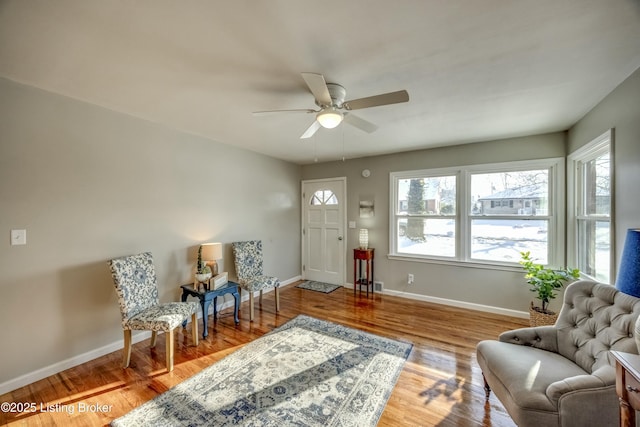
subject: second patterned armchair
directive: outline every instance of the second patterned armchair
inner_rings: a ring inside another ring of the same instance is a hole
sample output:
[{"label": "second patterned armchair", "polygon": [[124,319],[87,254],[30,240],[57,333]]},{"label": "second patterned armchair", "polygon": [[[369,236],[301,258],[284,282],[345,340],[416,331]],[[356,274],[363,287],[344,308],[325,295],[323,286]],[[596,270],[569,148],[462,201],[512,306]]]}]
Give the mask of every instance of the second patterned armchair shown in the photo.
[{"label": "second patterned armchair", "polygon": [[263,266],[262,243],[260,240],[251,240],[253,241],[233,242],[232,246],[236,271],[240,288],[249,292],[250,306],[250,321],[254,321],[254,291],[260,291],[260,304],[262,301],[262,294],[264,289],[275,288],[275,295],[276,311],[279,311],[279,289],[280,283],[278,277],[268,276],[263,273]]}]

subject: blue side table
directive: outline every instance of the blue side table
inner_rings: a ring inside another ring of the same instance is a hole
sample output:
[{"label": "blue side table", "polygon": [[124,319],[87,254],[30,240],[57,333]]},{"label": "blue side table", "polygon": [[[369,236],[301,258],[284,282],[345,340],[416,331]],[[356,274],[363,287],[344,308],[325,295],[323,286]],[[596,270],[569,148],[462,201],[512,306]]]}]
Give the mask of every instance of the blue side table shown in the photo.
[{"label": "blue side table", "polygon": [[[217,301],[217,297],[227,294],[233,294],[235,302],[234,307],[234,318],[236,325],[239,324],[238,311],[239,313],[240,296],[238,290],[239,285],[235,282],[229,281],[228,283],[216,289],[201,291],[195,289],[193,284],[182,285],[183,292],[181,298],[184,303],[189,295],[199,298],[202,307],[204,328],[203,329],[203,337],[208,337],[208,309],[212,301],[213,303],[213,312],[214,320],[216,319]],[[186,320],[182,325],[186,327]]]}]

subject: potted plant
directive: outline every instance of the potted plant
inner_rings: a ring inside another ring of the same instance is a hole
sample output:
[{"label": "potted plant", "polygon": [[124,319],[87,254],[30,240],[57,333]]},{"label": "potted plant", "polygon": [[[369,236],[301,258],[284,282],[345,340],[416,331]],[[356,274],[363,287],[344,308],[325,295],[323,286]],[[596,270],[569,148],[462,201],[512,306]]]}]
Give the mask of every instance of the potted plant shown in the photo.
[{"label": "potted plant", "polygon": [[558,269],[546,268],[540,264],[534,263],[530,256],[530,252],[521,252],[521,259],[519,262],[523,267],[526,272],[525,278],[531,287],[531,291],[536,293],[538,298],[541,302],[541,306],[537,307],[531,301],[530,310],[530,326],[550,325],[554,324],[557,318],[557,313],[549,310],[548,305],[551,299],[555,298],[558,291],[564,286],[564,282],[579,278],[579,270],[566,268]]},{"label": "potted plant", "polygon": [[197,264],[195,278],[200,283],[204,283],[208,281],[212,276],[212,272],[210,267],[203,263],[202,258],[202,246],[200,246],[198,250]]}]

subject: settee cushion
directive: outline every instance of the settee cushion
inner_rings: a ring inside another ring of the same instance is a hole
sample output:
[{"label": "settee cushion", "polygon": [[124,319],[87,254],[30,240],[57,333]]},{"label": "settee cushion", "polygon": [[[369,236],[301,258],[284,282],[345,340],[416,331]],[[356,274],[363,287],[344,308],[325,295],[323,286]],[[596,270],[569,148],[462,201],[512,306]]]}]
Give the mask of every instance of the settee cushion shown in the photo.
[{"label": "settee cushion", "polygon": [[497,341],[481,341],[477,347],[477,359],[485,378],[487,390],[492,389],[518,426],[523,427],[555,426],[570,427],[617,425],[619,421],[619,410],[615,386],[615,369],[609,350],[637,353],[634,335],[635,323],[640,314],[640,299],[619,292],[612,286],[584,280],[571,283],[565,291],[563,305],[555,325],[516,329],[502,333]]},{"label": "settee cushion", "polygon": [[494,381],[489,381],[495,390],[497,382],[507,392],[509,404],[518,406],[520,411],[548,411],[553,412],[557,411],[557,405],[547,394],[548,387],[559,380],[565,378],[589,374],[576,364],[559,354],[527,346],[513,344],[497,341],[482,341],[478,346],[478,361],[486,378],[492,377]]}]

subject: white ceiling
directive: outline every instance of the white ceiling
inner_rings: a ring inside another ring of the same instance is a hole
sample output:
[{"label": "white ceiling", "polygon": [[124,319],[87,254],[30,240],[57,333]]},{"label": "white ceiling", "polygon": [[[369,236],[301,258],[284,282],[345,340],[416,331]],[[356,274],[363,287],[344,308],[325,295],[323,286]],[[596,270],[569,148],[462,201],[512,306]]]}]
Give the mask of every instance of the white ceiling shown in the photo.
[{"label": "white ceiling", "polygon": [[[634,71],[640,67],[640,0],[314,0],[225,1],[219,0],[40,0],[0,0],[0,76],[215,140],[301,164],[447,145],[566,130]],[[372,135],[345,124],[333,130],[322,129],[310,140],[298,139],[314,119],[312,115],[288,114],[254,117],[253,110],[316,108],[301,75],[302,71],[322,73],[328,81],[346,86],[348,100],[406,88],[410,96],[409,103],[358,110],[357,115],[380,126]]]}]

